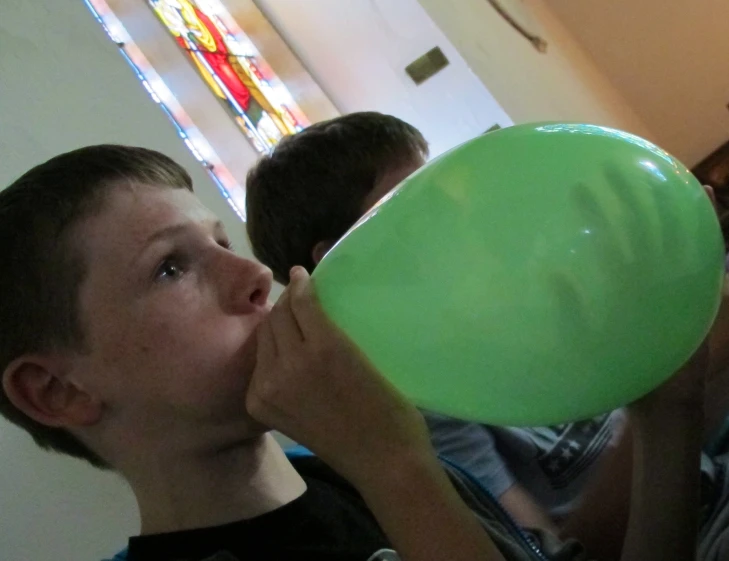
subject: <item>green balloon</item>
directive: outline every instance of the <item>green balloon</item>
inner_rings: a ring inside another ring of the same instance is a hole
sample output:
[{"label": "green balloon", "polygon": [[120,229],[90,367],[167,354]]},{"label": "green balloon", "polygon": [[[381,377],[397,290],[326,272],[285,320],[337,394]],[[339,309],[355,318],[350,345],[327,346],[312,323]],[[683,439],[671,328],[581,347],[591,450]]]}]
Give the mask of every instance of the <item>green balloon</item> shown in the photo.
[{"label": "green balloon", "polygon": [[314,283],[323,308],[394,385],[421,407],[457,417],[493,424],[532,426],[561,423],[593,416],[629,403],[661,384],[687,360],[708,332],[719,305],[725,259],[719,225],[708,197],[690,171],[665,151],[634,135],[594,125],[545,123],[511,127],[476,138],[431,161],[378,203],[330,252],[315,270]]}]

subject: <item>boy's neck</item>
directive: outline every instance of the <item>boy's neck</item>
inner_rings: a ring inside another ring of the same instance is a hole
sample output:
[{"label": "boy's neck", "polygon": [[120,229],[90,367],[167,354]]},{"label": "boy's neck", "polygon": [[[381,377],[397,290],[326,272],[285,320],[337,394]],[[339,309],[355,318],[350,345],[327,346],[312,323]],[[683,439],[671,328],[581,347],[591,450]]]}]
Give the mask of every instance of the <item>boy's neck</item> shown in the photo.
[{"label": "boy's neck", "polygon": [[175,462],[171,465],[155,465],[154,461],[148,464],[143,477],[129,479],[136,496],[140,511],[142,534],[164,533],[196,528],[215,526],[255,517],[274,510],[300,497],[306,489],[306,484],[288,460],[280,446],[269,433],[223,452],[207,457]]}]

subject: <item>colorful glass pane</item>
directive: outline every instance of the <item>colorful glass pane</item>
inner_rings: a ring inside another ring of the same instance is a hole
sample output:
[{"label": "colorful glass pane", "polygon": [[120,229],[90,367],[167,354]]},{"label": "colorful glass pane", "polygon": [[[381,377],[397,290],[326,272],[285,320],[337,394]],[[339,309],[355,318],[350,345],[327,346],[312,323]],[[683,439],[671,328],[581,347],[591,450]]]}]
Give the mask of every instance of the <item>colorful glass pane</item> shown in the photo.
[{"label": "colorful glass pane", "polygon": [[288,91],[273,72],[218,0],[148,0],[158,17],[190,58],[198,71],[215,95],[222,100],[238,124],[259,152],[267,153],[286,135],[302,130],[308,123]]},{"label": "colorful glass pane", "polygon": [[245,191],[232,174],[219,158],[209,143],[192,121],[169,89],[131,38],[124,27],[104,0],[85,0],[87,6],[110,38],[118,47],[151,97],[163,110],[175,127],[178,134],[195,157],[206,169],[224,197],[241,219],[245,220]]}]

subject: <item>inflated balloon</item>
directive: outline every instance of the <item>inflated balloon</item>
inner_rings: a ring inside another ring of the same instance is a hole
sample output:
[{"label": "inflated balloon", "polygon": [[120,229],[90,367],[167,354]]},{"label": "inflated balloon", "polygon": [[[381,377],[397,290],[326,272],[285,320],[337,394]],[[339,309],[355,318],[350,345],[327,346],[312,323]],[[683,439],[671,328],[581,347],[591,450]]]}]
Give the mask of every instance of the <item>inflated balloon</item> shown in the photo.
[{"label": "inflated balloon", "polygon": [[590,417],[628,403],[659,385],[683,364],[704,338],[717,311],[723,274],[723,247],[718,222],[703,188],[683,165],[659,148],[638,137],[609,128],[575,124],[542,124],[517,126],[483,135],[437,158],[408,179],[370,211],[324,259],[313,276],[317,292],[326,312],[360,347],[380,371],[419,406],[450,415],[494,424],[543,425]]}]

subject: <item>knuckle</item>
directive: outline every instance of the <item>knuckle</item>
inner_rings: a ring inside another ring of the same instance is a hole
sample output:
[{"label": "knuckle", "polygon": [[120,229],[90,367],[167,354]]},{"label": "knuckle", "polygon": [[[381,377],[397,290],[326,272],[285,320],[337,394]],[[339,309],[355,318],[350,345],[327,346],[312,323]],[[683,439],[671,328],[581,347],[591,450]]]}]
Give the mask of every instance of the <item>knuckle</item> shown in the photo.
[{"label": "knuckle", "polygon": [[259,386],[257,393],[258,399],[265,403],[274,402],[281,392],[281,385],[274,380],[270,379],[265,379]]},{"label": "knuckle", "polygon": [[290,300],[291,306],[294,310],[299,311],[305,306],[308,300],[309,296],[308,291],[300,287],[291,293]]},{"label": "knuckle", "polygon": [[246,409],[250,415],[257,418],[263,415],[267,409],[264,403],[255,392],[249,391],[246,397],[245,406],[246,404]]}]

